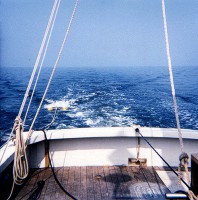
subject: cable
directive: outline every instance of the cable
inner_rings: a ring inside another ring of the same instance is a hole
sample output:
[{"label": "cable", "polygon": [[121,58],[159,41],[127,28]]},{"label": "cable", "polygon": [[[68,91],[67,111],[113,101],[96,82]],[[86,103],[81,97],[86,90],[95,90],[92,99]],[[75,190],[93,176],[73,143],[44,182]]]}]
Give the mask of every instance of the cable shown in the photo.
[{"label": "cable", "polygon": [[[145,141],[155,152],[163,161],[164,162],[165,162],[167,166],[171,169],[171,172],[172,170],[177,177],[178,175],[178,174],[168,163],[156,150],[149,142],[140,132],[138,128],[135,129],[136,133],[139,133],[140,135]],[[183,179],[182,177],[181,180],[188,188],[188,189],[192,189],[191,188]]]},{"label": "cable", "polygon": [[[49,153],[49,148],[48,149],[47,154],[49,161],[50,167],[52,171],[54,178],[56,182],[63,192],[72,199],[74,200],[78,200],[77,199],[64,189],[64,188],[61,184],[56,175],[53,167],[52,164]],[[47,146],[49,147],[49,143],[47,138],[45,130],[48,129],[49,129],[49,127],[54,123],[56,116],[58,108],[57,110],[57,107],[50,123],[46,125],[43,129],[40,129],[43,131],[46,143]]]},{"label": "cable", "polygon": [[[53,167],[52,164],[49,153],[49,149],[47,152],[47,153],[50,165],[50,167],[52,171],[54,178],[56,182],[63,192],[72,199],[75,200],[77,200],[75,197],[65,190],[65,189],[61,184],[58,179],[56,175]],[[42,130],[44,134],[45,140],[47,143],[49,145],[45,130]]]},{"label": "cable", "polygon": [[41,128],[41,130],[45,130],[49,129],[54,122],[56,118],[58,111],[57,113],[58,109],[57,106],[54,113],[54,114],[50,123],[45,126],[46,127]]}]

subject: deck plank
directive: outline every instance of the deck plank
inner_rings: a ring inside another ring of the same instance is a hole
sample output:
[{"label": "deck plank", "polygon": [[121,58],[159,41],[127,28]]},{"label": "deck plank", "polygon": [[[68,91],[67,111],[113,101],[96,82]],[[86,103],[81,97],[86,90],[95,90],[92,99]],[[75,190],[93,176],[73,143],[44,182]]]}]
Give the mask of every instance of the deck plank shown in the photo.
[{"label": "deck plank", "polygon": [[101,200],[101,189],[99,180],[100,174],[99,176],[97,167],[93,167],[93,179],[94,193],[94,199],[97,200]]},{"label": "deck plank", "polygon": [[[38,169],[25,184],[25,185],[19,193],[15,199],[27,199],[27,197],[32,196],[35,192],[37,188],[38,185],[37,184],[38,182],[43,180],[46,173],[47,173],[48,169]],[[42,199],[41,197],[40,199]],[[41,192],[42,194],[42,191]]]},{"label": "deck plank", "polygon": [[94,195],[93,180],[93,167],[88,166],[87,169],[87,174],[86,178],[87,184],[87,199],[91,199],[94,200]]},{"label": "deck plank", "polygon": [[86,171],[86,167],[82,166],[84,167],[80,167],[80,173],[81,183],[81,187],[80,192],[81,190],[80,194],[79,199],[87,199],[87,188],[86,175],[87,177]]},{"label": "deck plank", "polygon": [[128,174],[127,167],[125,166],[120,166],[122,167],[119,167],[121,177],[122,175],[123,181],[123,187],[124,197],[129,199],[132,198],[131,189],[130,191],[131,186],[133,183],[133,173],[132,176],[129,172]]},{"label": "deck plank", "polygon": [[[62,166],[62,169],[61,167],[59,171],[58,169],[57,176],[57,177],[61,184],[63,184],[63,175],[64,169]],[[61,198],[61,194],[63,193],[61,189],[59,188],[61,187],[58,187],[55,192],[55,199],[60,199]],[[53,195],[52,196],[53,198]]]},{"label": "deck plank", "polygon": [[109,198],[109,194],[107,186],[107,182],[105,180],[105,175],[104,168],[102,166],[98,166],[97,169],[99,177],[100,175],[101,177],[99,180],[100,187],[101,191],[101,199],[104,200],[108,200]]},{"label": "deck plank", "polygon": [[161,193],[158,193],[158,195],[161,199],[161,195],[162,197],[164,193],[166,193],[170,192],[169,190],[162,181],[157,173],[154,168],[150,168],[150,170],[145,168],[143,169],[145,173],[145,174],[149,180],[152,180],[154,184],[156,184],[155,188],[158,187],[158,191]]},{"label": "deck plank", "polygon": [[[68,188],[68,184],[69,176],[69,172],[70,168],[68,167],[64,167],[63,170],[62,176],[61,183],[66,190],[67,192]],[[66,199],[66,195],[59,187],[59,195],[57,199],[63,200]]]},{"label": "deck plank", "polygon": [[52,173],[50,168],[46,168],[44,173],[42,174],[44,175],[39,178],[40,182],[41,180],[45,180],[45,184],[41,192],[40,198],[38,199],[44,200],[46,195],[46,191],[48,183],[48,179],[52,176]]},{"label": "deck plank", "polygon": [[[164,184],[155,171],[154,168],[146,168],[126,166],[89,166],[85,167],[73,167],[55,168],[56,175],[58,179],[65,189],[77,199],[80,200],[93,200],[134,199],[156,199],[160,200],[164,199],[164,193],[168,191]],[[50,168],[42,170],[38,170],[32,174],[32,178],[28,180],[26,184],[19,193],[16,199],[27,199],[31,196],[37,185],[38,181],[44,180],[45,184],[42,190],[38,199],[41,200],[50,199],[71,200],[59,187],[55,181]],[[28,194],[25,196],[23,195]]]},{"label": "deck plank", "polygon": [[[67,190],[73,197],[74,195],[74,175],[75,171],[74,167],[70,167],[69,169],[69,173],[67,185]],[[71,200],[70,199],[67,195],[65,199],[67,200]]]},{"label": "deck plank", "polygon": [[81,172],[79,167],[74,167],[74,189],[73,196],[78,199],[80,198],[81,188]]},{"label": "deck plank", "polygon": [[104,174],[104,182],[106,183],[108,194],[109,199],[113,199],[114,195],[114,185],[113,180],[109,171],[109,167],[105,166],[104,168],[103,166]]}]

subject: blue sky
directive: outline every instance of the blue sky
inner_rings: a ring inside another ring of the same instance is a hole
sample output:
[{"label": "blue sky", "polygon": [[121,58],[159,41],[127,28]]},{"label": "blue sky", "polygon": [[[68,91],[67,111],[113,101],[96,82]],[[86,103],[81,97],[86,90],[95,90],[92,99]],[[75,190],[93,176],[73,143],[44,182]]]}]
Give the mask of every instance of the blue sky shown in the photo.
[{"label": "blue sky", "polygon": [[[58,66],[156,66],[167,65],[163,27],[163,23],[161,5],[161,0],[79,0],[79,4],[77,10],[66,45]],[[54,0],[36,0],[32,1],[22,0],[1,0],[1,6],[0,10],[1,24],[0,44],[1,50],[1,67],[21,66],[24,67],[33,67],[42,39],[53,4]],[[198,0],[166,0],[166,5],[168,26],[172,64],[176,66],[198,66]],[[74,4],[74,0],[62,0],[56,23],[44,66],[53,66],[68,23]]]}]

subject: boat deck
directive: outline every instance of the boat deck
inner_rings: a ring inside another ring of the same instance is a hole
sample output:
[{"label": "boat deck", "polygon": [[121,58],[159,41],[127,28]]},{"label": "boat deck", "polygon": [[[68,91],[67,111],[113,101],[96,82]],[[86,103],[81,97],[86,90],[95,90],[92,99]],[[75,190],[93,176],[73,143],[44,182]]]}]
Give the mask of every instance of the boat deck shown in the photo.
[{"label": "boat deck", "polygon": [[[88,166],[86,167],[73,167],[55,168],[55,170],[57,177],[65,189],[77,199],[80,200],[98,200],[121,199],[159,199],[157,200],[164,199],[164,194],[171,191],[167,188],[164,184],[156,172],[154,168],[143,167],[119,166],[96,166],[94,167]],[[50,168],[42,169],[35,170],[32,174],[30,179],[28,180],[15,199],[38,199],[42,200],[47,199],[71,199],[65,195],[55,181],[52,172]],[[38,186],[39,181],[44,181],[40,184],[39,188]]]}]

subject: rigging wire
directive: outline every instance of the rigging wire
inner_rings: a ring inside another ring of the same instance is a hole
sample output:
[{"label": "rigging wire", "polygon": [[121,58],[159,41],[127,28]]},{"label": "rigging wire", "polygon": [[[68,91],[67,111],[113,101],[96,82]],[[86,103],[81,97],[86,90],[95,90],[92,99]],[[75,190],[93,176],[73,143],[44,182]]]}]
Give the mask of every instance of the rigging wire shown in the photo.
[{"label": "rigging wire", "polygon": [[168,62],[168,66],[170,78],[171,88],[173,100],[174,106],[175,116],[177,125],[178,133],[180,144],[181,151],[182,153],[184,152],[183,149],[184,148],[182,136],[181,130],[179,117],[178,112],[178,108],[176,98],[174,83],[172,68],[172,66],[170,54],[169,40],[168,36],[168,32],[166,16],[166,11],[165,4],[164,0],[162,0],[162,8],[163,16],[164,28],[165,40],[166,46],[166,50]]},{"label": "rigging wire", "polygon": [[24,126],[26,121],[26,120],[28,112],[29,112],[29,109],[34,95],[35,91],[37,85],[41,70],[43,66],[44,61],[48,47],[50,40],[51,36],[54,26],[56,19],[60,4],[61,0],[59,0],[58,3],[57,7],[56,8],[54,17],[51,28],[50,27],[50,32],[48,38],[45,48],[44,53],[42,57],[42,61],[41,61],[39,69],[36,80],[34,86],[31,96],[26,112],[23,122]]},{"label": "rigging wire", "polygon": [[72,14],[69,24],[66,30],[66,31],[61,47],[59,51],[58,56],[55,63],[49,80],[45,90],[39,106],[36,113],[31,125],[29,129],[29,133],[27,138],[27,142],[31,136],[32,132],[32,127],[33,129],[34,124],[39,113],[44,100],[46,95],[51,82],[55,71],[60,58],[62,52],[68,36],[71,26],[71,25],[73,21],[76,10],[78,4],[78,0],[76,0]]},{"label": "rigging wire", "polygon": [[[166,48],[166,50],[168,62],[168,66],[170,78],[171,88],[173,101],[174,105],[174,109],[177,126],[181,152],[182,153],[179,158],[180,161],[179,168],[182,166],[185,168],[185,172],[189,180],[189,173],[187,165],[188,165],[188,154],[184,152],[184,147],[182,135],[180,124],[179,116],[178,112],[178,108],[176,99],[176,95],[175,91],[174,82],[173,76],[171,59],[170,54],[169,40],[168,36],[168,32],[166,16],[165,0],[162,0],[162,9],[163,15],[164,29]],[[189,198],[192,199],[198,199],[190,189],[189,187]],[[190,180],[187,181],[190,183]],[[179,177],[180,179],[180,176]]]},{"label": "rigging wire", "polygon": [[[32,74],[21,105],[18,116],[16,116],[19,120],[18,124],[22,125],[17,128],[18,130],[16,136],[16,147],[14,160],[13,173],[14,180],[10,195],[9,195],[8,199],[10,199],[13,193],[15,184],[16,184],[20,185],[27,176],[28,174],[28,165],[27,158],[25,150],[27,146],[25,145],[21,131],[23,131],[23,126],[21,118],[21,115],[27,100],[28,94],[32,84],[38,65],[46,42],[47,37],[48,35],[48,40],[50,38],[53,27],[51,27],[51,23],[55,24],[54,23],[56,16],[54,16],[54,14],[56,15],[57,13],[60,2],[59,0],[55,0],[54,3],[48,23],[40,49],[34,66]],[[40,110],[42,104],[45,97],[50,84],[57,65],[59,60],[70,29],[78,3],[78,0],[76,0],[76,1],[72,15],[63,41],[56,61],[51,75],[49,80],[45,91],[34,119],[29,130],[29,134],[27,139],[26,142],[30,137],[33,125]],[[46,46],[41,65],[42,65],[47,50]],[[15,125],[14,125],[11,132],[10,136],[10,140],[12,135],[15,128]],[[48,34],[50,30],[50,37]],[[48,45],[49,41],[47,42],[47,47]],[[9,144],[7,144],[6,149],[8,145]],[[2,156],[1,161],[3,157],[4,156]]]},{"label": "rigging wire", "polygon": [[[8,198],[9,199],[11,198],[13,193],[15,184],[20,185],[24,182],[23,181],[28,175],[29,170],[27,157],[25,149],[27,149],[26,148],[23,137],[23,124],[21,119],[21,115],[23,111],[33,80],[40,60],[46,41],[51,25],[53,18],[55,12],[58,4],[57,4],[59,0],[55,0],[52,8],[50,16],[48,22],[43,38],[38,55],[31,75],[25,94],[19,111],[18,116],[17,116],[11,132],[8,141],[11,139],[13,134],[14,130],[16,130],[16,143],[14,160],[13,171],[13,183],[12,188],[10,194]],[[9,142],[7,142],[5,149],[6,150]],[[0,160],[2,161],[4,154],[4,152]]]},{"label": "rigging wire", "polygon": [[[41,55],[43,51],[48,34],[52,21],[55,12],[58,4],[57,4],[59,0],[54,0],[54,3],[51,12],[46,29],[44,35],[40,48],[35,64],[32,72],[31,77],[29,81],[28,86],[25,93],[24,98],[21,105],[18,115],[20,118],[23,111],[25,104],[27,100],[28,95],[33,81],[40,59]],[[14,124],[8,139],[3,153],[0,160],[0,165],[2,161],[6,150],[8,146],[10,140],[12,139],[14,130],[15,130],[15,126]]]},{"label": "rigging wire", "polygon": [[23,111],[26,101],[28,97],[29,92],[34,78],[41,56],[41,55],[43,51],[43,49],[45,45],[46,41],[50,28],[53,18],[57,5],[58,1],[59,0],[55,0],[54,3],[50,16],[46,29],[44,35],[40,48],[35,64],[33,70],[32,74],[29,81],[28,86],[25,93],[24,98],[21,105],[18,115],[20,117]]},{"label": "rigging wire", "polygon": [[[35,64],[29,81],[28,86],[25,93],[21,106],[19,111],[18,115],[20,118],[23,111],[25,104],[27,100],[30,89],[36,72],[40,59],[45,43],[49,30],[49,29],[51,25],[52,19],[54,15],[55,9],[57,5],[58,0],[54,0],[54,2],[48,22],[44,35],[40,48]],[[4,151],[0,160],[0,164],[1,164],[3,157],[8,146],[9,142],[12,138],[14,130],[14,124],[10,134],[5,147]]]},{"label": "rigging wire", "polygon": [[[177,105],[173,78],[172,67],[170,55],[170,51],[168,37],[167,25],[166,21],[165,6],[164,0],[162,0],[162,5],[164,24],[164,28],[166,43],[166,47],[168,62],[170,78],[172,94],[173,98],[175,114],[177,125],[180,143],[180,147],[182,152],[183,152],[183,146],[184,148],[183,142],[180,124]],[[72,15],[71,19],[69,24],[62,44],[56,61],[49,80],[45,91],[42,99],[38,108],[35,116],[30,127],[28,137],[30,137],[33,126],[41,108],[43,102],[46,95],[52,79],[59,60],[69,32],[74,16],[78,2],[78,0],[76,0],[76,1]],[[45,43],[46,39],[44,34],[44,36],[43,41],[36,61],[30,80],[23,100],[18,116],[20,117],[23,111],[28,95],[31,86],[38,66],[39,62]],[[18,180],[16,177],[16,184],[20,184],[23,176],[24,175],[20,174],[22,172],[15,172],[15,176],[20,178]],[[19,138],[18,135],[19,141],[23,141],[20,134]],[[43,59],[41,64],[42,66],[44,59],[46,51],[43,56]],[[18,144],[19,148],[23,148],[21,144]],[[59,0],[55,0],[57,6],[57,2],[61,3],[60,2]],[[47,139],[46,135],[44,130],[45,138]],[[19,161],[17,165],[22,163]],[[57,9],[57,7],[53,8],[53,9]],[[47,34],[48,34],[49,30],[48,29]],[[149,141],[147,143],[150,145]],[[41,67],[39,70],[40,75],[40,71]],[[48,28],[48,25],[47,27],[46,31]],[[52,27],[50,31],[52,31]],[[26,117],[25,115],[25,119],[26,121]],[[15,128],[13,128],[12,133],[14,129]],[[26,170],[24,173],[26,174]],[[188,187],[190,186],[185,185]],[[139,134],[141,134],[140,131]],[[45,37],[45,42],[44,40]],[[32,100],[32,95],[31,98]],[[29,111],[29,106],[28,109]],[[175,173],[178,175],[176,172]]]}]

